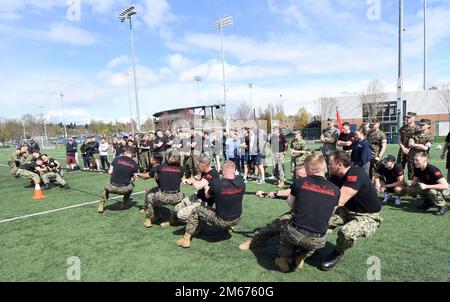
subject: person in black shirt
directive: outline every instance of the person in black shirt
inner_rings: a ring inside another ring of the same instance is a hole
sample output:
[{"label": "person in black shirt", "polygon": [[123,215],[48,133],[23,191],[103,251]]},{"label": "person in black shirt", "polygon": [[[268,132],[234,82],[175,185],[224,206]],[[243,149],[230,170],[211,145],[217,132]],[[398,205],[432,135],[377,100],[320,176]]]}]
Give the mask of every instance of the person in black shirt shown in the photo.
[{"label": "person in black shirt", "polygon": [[209,186],[205,187],[206,198],[213,198],[216,208],[214,209],[210,207],[202,206],[197,207],[187,221],[183,238],[177,241],[177,245],[184,248],[189,248],[191,245],[191,238],[200,231],[200,222],[206,222],[213,225],[219,226],[220,228],[229,230],[240,222],[242,213],[242,202],[245,191],[245,184],[241,176],[235,176],[236,167],[234,163],[230,161],[225,161],[222,167],[223,179],[214,179]]},{"label": "person in black shirt", "polygon": [[421,151],[414,156],[414,176],[409,187],[405,186],[402,190],[402,192],[414,197],[416,197],[418,194],[423,201],[423,205],[419,208],[426,210],[435,205],[439,210],[433,214],[439,216],[443,216],[448,212],[448,208],[446,204],[445,197],[449,195],[449,186],[441,171],[436,167],[428,163],[429,159],[429,156],[427,152]]},{"label": "person in black shirt", "polygon": [[40,152],[40,148],[38,144],[33,140],[31,140],[30,143],[29,148],[29,152],[31,153],[38,152],[38,153]]},{"label": "person in black shirt", "polygon": [[[161,219],[159,208],[164,205],[170,205],[175,206],[183,200],[184,196],[180,189],[181,182],[184,172],[183,168],[179,165],[181,160],[179,152],[175,150],[171,150],[166,154],[165,163],[157,166],[149,175],[153,177],[156,175],[159,179],[159,190],[155,193],[148,197],[148,205],[146,213],[147,218],[144,224],[146,228],[152,227],[152,219],[159,220]],[[161,227],[167,227],[173,224],[173,220],[167,221],[161,223]],[[172,212],[171,217],[176,216]]]},{"label": "person in black shirt", "polygon": [[337,143],[338,146],[342,147],[343,151],[349,153],[351,153],[353,148],[353,144],[356,142],[356,138],[355,133],[350,130],[350,125],[347,121],[342,124],[343,130],[343,132],[339,134],[338,140]]},{"label": "person in black shirt", "polygon": [[137,176],[142,179],[151,179],[151,178],[155,179],[157,186],[149,190],[146,190],[145,197],[144,207],[139,211],[144,215],[147,211],[149,202],[153,197],[154,196],[150,194],[153,194],[160,190],[160,180],[157,174],[156,175],[156,170],[159,165],[161,165],[164,159],[161,154],[157,153],[152,155],[150,159],[150,163],[151,167],[147,173],[141,173]]},{"label": "person in black shirt", "polygon": [[361,168],[352,166],[350,154],[342,152],[335,152],[330,157],[328,167],[329,172],[331,176],[329,180],[339,187],[341,192],[339,203],[336,213],[330,220],[330,228],[334,228],[342,226],[339,231],[336,247],[329,257],[322,263],[321,268],[324,270],[330,270],[337,264],[344,254],[345,249],[352,247],[357,238],[363,236],[367,237],[373,235],[383,220],[380,213],[382,206],[377,194],[376,190],[369,177]]},{"label": "person in black shirt", "polygon": [[296,267],[303,268],[304,260],[313,254],[316,250],[324,247],[327,241],[326,235],[328,228],[328,223],[338,204],[340,195],[340,191],[338,187],[325,178],[325,174],[326,164],[323,155],[318,155],[314,154],[305,159],[305,169],[308,177],[296,179],[291,186],[291,191],[288,201],[289,206],[293,209],[293,216],[291,222],[284,227],[281,233],[279,252],[280,257],[275,259],[275,263],[282,272],[287,272],[291,270],[289,263],[289,258],[293,256],[296,246],[300,248],[299,254],[296,260]]},{"label": "person in black shirt", "polygon": [[95,165],[96,171],[101,171],[101,164],[99,150],[99,141],[98,143],[95,137],[91,137],[90,140],[90,144],[88,145],[88,149],[90,157],[90,159],[93,159]]},{"label": "person in black shirt", "polygon": [[43,154],[41,157],[43,161],[43,166],[47,169],[41,174],[44,184],[44,188],[42,189],[46,190],[50,188],[50,184],[52,181],[58,183],[60,186],[60,188],[65,190],[70,188],[66,181],[63,178],[62,173],[61,166],[59,162],[53,158],[49,158],[47,154]]},{"label": "person in black shirt", "polygon": [[183,180],[183,184],[192,185],[198,193],[185,198],[176,206],[174,210],[178,219],[183,222],[186,222],[191,214],[192,214],[195,208],[199,206],[203,203],[210,205],[213,203],[213,199],[206,198],[205,189],[208,185],[209,186],[214,179],[219,179],[220,175],[217,170],[211,167],[210,159],[206,157],[200,157],[197,161],[196,165],[199,172],[201,172],[201,179],[197,181],[196,180],[188,179]]},{"label": "person in black shirt", "polygon": [[40,174],[44,172],[45,171],[45,167],[43,167],[43,162],[41,158],[39,157],[34,161],[30,161],[25,163],[20,166],[16,174],[17,175],[24,178],[28,179],[34,182],[36,189],[39,188],[40,190]]},{"label": "person in black shirt", "polygon": [[120,195],[124,195],[123,200],[121,205],[121,209],[125,209],[128,205],[128,201],[131,195],[134,188],[134,181],[137,175],[139,168],[137,163],[132,159],[133,153],[130,148],[125,148],[123,156],[119,156],[114,159],[111,164],[108,172],[110,176],[111,175],[109,183],[106,184],[104,188],[104,192],[103,196],[100,200],[99,205],[97,211],[99,213],[103,213],[105,209],[105,204],[109,197],[110,192],[111,193]]},{"label": "person in black shirt", "polygon": [[157,130],[155,139],[153,141],[153,152],[155,153],[159,153],[164,156],[165,146],[164,147],[165,141],[163,134],[161,130]]},{"label": "person in black shirt", "polygon": [[90,138],[86,138],[80,147],[80,150],[83,160],[84,167],[83,170],[89,170],[90,166],[90,154],[89,150]]},{"label": "person in black shirt", "polygon": [[384,193],[384,197],[383,203],[387,203],[390,198],[392,194],[397,194],[395,205],[398,206],[401,204],[401,199],[398,194],[401,192],[404,181],[404,171],[400,164],[396,163],[396,158],[392,155],[388,155],[377,168],[374,178],[374,182],[376,190],[380,193]]},{"label": "person in black shirt", "polygon": [[72,170],[74,170],[76,165],[77,165],[77,161],[76,157],[77,151],[77,147],[76,142],[72,139],[74,138],[69,138],[69,139],[66,145],[66,159],[67,167]]}]

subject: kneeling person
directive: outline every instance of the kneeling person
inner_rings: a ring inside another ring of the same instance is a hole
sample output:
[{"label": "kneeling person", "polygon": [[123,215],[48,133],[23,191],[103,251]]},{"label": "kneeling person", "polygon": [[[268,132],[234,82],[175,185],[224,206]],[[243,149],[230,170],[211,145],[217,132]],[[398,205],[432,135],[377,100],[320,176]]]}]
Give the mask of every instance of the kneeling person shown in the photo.
[{"label": "kneeling person", "polygon": [[210,205],[213,200],[206,197],[205,192],[205,188],[211,184],[214,179],[219,179],[220,175],[215,168],[211,168],[210,159],[206,157],[201,157],[196,161],[197,169],[201,174],[201,179],[197,181],[189,179],[184,180],[183,183],[192,185],[197,191],[197,193],[189,197],[184,198],[175,208],[174,210],[178,219],[183,222],[186,222],[191,214],[193,213],[194,209],[202,204],[202,202]]},{"label": "kneeling person", "polygon": [[305,160],[305,168],[307,177],[297,179],[291,187],[291,191],[288,201],[289,206],[293,209],[293,216],[291,222],[284,227],[281,233],[279,253],[280,257],[276,258],[275,263],[282,272],[286,272],[290,271],[289,262],[289,258],[293,256],[296,251],[296,247],[300,247],[299,255],[296,261],[296,266],[302,268],[305,259],[313,254],[316,250],[324,247],[326,243],[327,239],[328,222],[339,202],[340,192],[339,188],[325,178],[326,163],[323,155],[310,155]]},{"label": "kneeling person", "polygon": [[449,186],[441,171],[436,167],[428,163],[429,157],[427,153],[422,151],[417,153],[414,157],[414,176],[410,186],[403,188],[402,192],[414,197],[416,197],[418,194],[423,201],[422,209],[427,209],[436,206],[439,210],[433,214],[439,216],[443,216],[448,212],[448,208],[446,204],[445,197],[449,195]]},{"label": "kneeling person", "polygon": [[396,194],[397,196],[395,201],[395,205],[399,206],[401,203],[400,194],[404,181],[404,173],[403,169],[400,164],[397,163],[395,157],[391,155],[388,155],[377,168],[375,173],[374,180],[375,187],[378,193],[384,193],[384,197],[383,203],[387,203],[392,194]]},{"label": "kneeling person", "polygon": [[380,212],[382,208],[381,202],[378,197],[376,190],[368,175],[361,168],[352,166],[350,155],[342,152],[336,152],[330,156],[328,167],[331,176],[330,181],[339,187],[341,192],[339,203],[336,214],[331,217],[329,224],[330,228],[342,227],[339,231],[335,249],[326,261],[322,262],[321,269],[326,270],[330,270],[337,264],[344,254],[344,251],[352,247],[357,238],[363,236],[367,237],[373,235],[383,220]]},{"label": "kneeling person", "polygon": [[120,195],[124,195],[123,200],[121,205],[121,209],[125,209],[127,207],[128,201],[133,191],[135,185],[134,184],[135,174],[137,174],[139,169],[138,164],[132,159],[133,155],[132,149],[126,148],[123,156],[119,156],[114,159],[110,167],[108,172],[111,176],[109,183],[105,185],[104,189],[104,193],[102,199],[100,200],[97,212],[99,213],[103,213],[105,209],[105,204],[109,197],[110,192],[111,193]]},{"label": "kneeling person", "polygon": [[[156,218],[157,221],[161,218],[159,208],[164,205],[170,205],[175,206],[183,200],[184,195],[180,190],[181,181],[184,173],[184,169],[180,166],[181,162],[181,157],[178,151],[172,150],[166,154],[165,163],[157,166],[155,172],[159,180],[159,190],[155,193],[150,195],[148,199],[148,204],[146,213],[147,217],[144,224],[145,228],[150,228],[152,225],[152,219]],[[161,223],[161,227],[168,227],[173,221],[173,217],[170,221]],[[172,217],[175,214],[171,214]]]},{"label": "kneeling person", "polygon": [[44,190],[46,190],[50,188],[50,181],[54,181],[59,184],[61,189],[70,189],[69,185],[67,183],[63,178],[61,172],[61,167],[60,163],[56,160],[52,158],[49,158],[48,155],[44,154],[41,157],[43,161],[44,166],[46,167],[46,171],[42,174],[42,179],[44,183]]},{"label": "kneeling person", "polygon": [[200,231],[200,221],[218,226],[224,229],[228,229],[240,223],[242,212],[242,202],[245,191],[245,184],[243,178],[235,175],[236,167],[234,163],[230,161],[225,161],[222,166],[223,175],[223,179],[216,179],[211,182],[211,185],[205,188],[206,197],[211,198],[216,207],[216,209],[202,205],[195,208],[192,214],[188,219],[185,229],[185,233],[182,239],[177,241],[177,245],[184,248],[189,248],[191,244],[190,241],[192,237]]}]

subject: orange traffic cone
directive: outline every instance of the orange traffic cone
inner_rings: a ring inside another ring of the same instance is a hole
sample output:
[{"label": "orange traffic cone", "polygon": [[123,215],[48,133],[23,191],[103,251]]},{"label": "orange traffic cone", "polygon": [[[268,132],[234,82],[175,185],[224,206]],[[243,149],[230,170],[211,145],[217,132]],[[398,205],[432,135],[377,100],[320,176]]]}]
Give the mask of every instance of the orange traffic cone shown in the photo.
[{"label": "orange traffic cone", "polygon": [[41,189],[40,185],[38,184],[40,183],[36,183],[35,186],[35,190],[32,198],[36,200],[39,199],[44,199],[46,197]]}]

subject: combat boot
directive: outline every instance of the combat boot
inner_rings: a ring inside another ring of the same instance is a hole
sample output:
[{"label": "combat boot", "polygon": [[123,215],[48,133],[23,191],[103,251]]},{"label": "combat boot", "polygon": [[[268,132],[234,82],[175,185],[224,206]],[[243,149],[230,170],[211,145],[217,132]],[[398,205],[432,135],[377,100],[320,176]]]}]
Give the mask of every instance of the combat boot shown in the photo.
[{"label": "combat boot", "polygon": [[440,207],[437,212],[434,213],[434,215],[439,216],[443,216],[447,214],[448,212],[448,206],[443,206],[445,207]]},{"label": "combat boot", "polygon": [[147,208],[145,206],[144,208],[140,210],[141,215],[142,214],[145,214],[147,212]]},{"label": "combat boot", "polygon": [[97,212],[99,213],[103,213],[104,211],[105,205],[105,201],[100,201],[98,207]]},{"label": "combat boot", "polygon": [[250,239],[246,241],[239,245],[239,249],[242,250],[247,250],[253,247],[253,246],[252,242],[253,243],[252,239]]},{"label": "combat boot", "polygon": [[144,223],[144,225],[147,229],[148,228],[152,227],[152,222],[151,218],[147,217]]},{"label": "combat boot", "polygon": [[185,248],[190,248],[191,244],[190,241],[192,236],[190,235],[191,234],[185,233],[182,239],[181,239],[176,242],[178,246]]},{"label": "combat boot", "polygon": [[344,254],[344,252],[340,252],[336,250],[334,250],[330,256],[329,255],[328,259],[321,264],[321,269],[326,271],[330,270],[337,264]]},{"label": "combat boot", "polygon": [[275,259],[275,263],[277,267],[278,267],[281,272],[285,272],[285,273],[290,271],[290,269],[288,261],[289,260],[288,257],[279,257]]},{"label": "combat boot", "polygon": [[284,188],[285,186],[285,185],[284,181],[280,181],[277,186],[280,188]]}]

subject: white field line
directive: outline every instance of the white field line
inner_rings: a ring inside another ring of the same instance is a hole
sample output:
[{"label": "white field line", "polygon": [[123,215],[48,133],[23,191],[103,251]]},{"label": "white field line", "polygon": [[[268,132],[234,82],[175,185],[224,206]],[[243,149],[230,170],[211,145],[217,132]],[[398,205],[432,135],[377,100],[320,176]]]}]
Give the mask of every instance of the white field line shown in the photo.
[{"label": "white field line", "polygon": [[[94,201],[93,201],[75,205],[65,207],[57,209],[41,212],[36,213],[27,215],[0,220],[0,224],[17,220],[22,219],[34,217],[48,214],[75,208],[84,206],[97,203],[100,201],[98,200]],[[145,193],[145,191],[134,193],[130,195],[132,196],[137,195]],[[111,198],[108,200],[112,200],[117,199],[123,197],[121,196],[116,196],[118,197]]]}]

